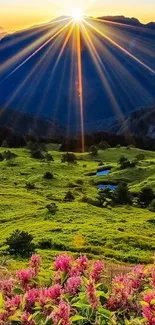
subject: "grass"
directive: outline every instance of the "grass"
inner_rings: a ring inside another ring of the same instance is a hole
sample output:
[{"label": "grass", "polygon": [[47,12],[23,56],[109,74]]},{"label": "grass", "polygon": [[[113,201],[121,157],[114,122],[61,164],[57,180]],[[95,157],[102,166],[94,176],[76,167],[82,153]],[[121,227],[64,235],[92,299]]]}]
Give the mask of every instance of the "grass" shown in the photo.
[{"label": "grass", "polygon": [[[62,153],[58,151],[49,151],[53,155],[55,162],[48,163],[31,158],[28,149],[11,149],[11,151],[16,153],[18,157],[10,161],[6,161],[0,162],[0,177],[1,181],[0,194],[0,251],[2,255],[6,248],[5,240],[12,233],[14,229],[18,229],[27,231],[33,235],[38,252],[42,255],[44,264],[49,267],[52,258],[64,250],[73,254],[86,253],[93,258],[105,258],[115,261],[134,263],[144,263],[151,262],[155,246],[155,214],[145,209],[125,206],[112,208],[100,208],[81,202],[84,195],[90,198],[96,198],[98,191],[95,185],[99,182],[112,182],[116,183],[122,180],[127,181],[131,190],[134,192],[139,191],[143,186],[150,185],[155,191],[155,153],[134,148],[130,149],[122,148],[112,149],[104,151],[100,151],[98,156],[94,158],[87,153],[83,154],[77,154],[78,160],[78,165],[69,165],[61,162]],[[124,170],[120,170],[117,161],[123,155],[132,160],[139,153],[144,153],[145,159],[139,163],[137,167]],[[96,172],[99,167],[97,159],[104,161],[104,167],[111,166],[111,173],[106,176],[88,176],[89,173]],[[39,242],[43,239],[51,239],[52,243],[52,248],[48,250],[43,250],[39,249]],[[54,202],[58,205],[58,211],[55,215],[51,215],[46,208],[47,204]],[[75,201],[70,203],[63,202],[64,197],[70,189],[75,197]],[[12,270],[26,263],[23,259],[17,259],[11,263]],[[43,177],[48,170],[54,174],[54,179],[48,180]],[[29,190],[25,187],[28,182],[35,184],[35,189]],[[1,147],[0,152],[5,151]],[[56,150],[58,147],[52,147]]]}]

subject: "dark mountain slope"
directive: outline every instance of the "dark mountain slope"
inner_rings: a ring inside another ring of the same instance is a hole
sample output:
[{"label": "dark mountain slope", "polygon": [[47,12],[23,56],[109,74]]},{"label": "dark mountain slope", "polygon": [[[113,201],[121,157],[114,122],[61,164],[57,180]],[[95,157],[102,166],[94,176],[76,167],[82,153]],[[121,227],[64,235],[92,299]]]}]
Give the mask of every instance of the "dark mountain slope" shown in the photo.
[{"label": "dark mountain slope", "polygon": [[[69,19],[64,21],[45,24],[9,35],[2,39],[0,43],[0,59],[1,63],[0,72],[0,105],[4,110],[11,109],[27,113],[32,113],[39,116],[43,116],[51,120],[56,119],[60,125],[66,125],[66,127],[73,125],[79,125],[80,119],[77,67],[77,59],[75,37],[75,31],[73,31],[73,35],[65,49],[55,69],[54,67],[56,63],[69,28],[66,28],[57,39],[53,39],[35,55],[23,65],[12,75],[12,71],[25,60],[45,42],[59,29],[63,27]],[[93,42],[100,58],[100,67],[101,75],[97,70],[87,46],[85,38],[81,36],[82,46],[82,51],[81,55],[82,61],[83,85],[84,117],[84,122],[90,125],[107,118],[117,117],[119,120],[123,114],[125,116],[131,111],[139,107],[153,105],[155,101],[155,75],[153,72],[155,65],[154,55],[155,51],[155,30],[140,28],[136,26],[131,28],[127,25],[109,24],[102,22],[94,22],[88,19],[88,22],[93,24],[93,26],[105,34],[106,38],[102,37],[94,32],[91,28],[87,26],[88,31],[91,32]],[[137,61],[120,49],[121,46],[132,55],[137,57]],[[147,69],[145,65],[148,65],[152,71]],[[114,42],[118,43],[119,47],[115,46]],[[111,38],[113,42],[109,42],[108,38]],[[139,63],[144,61],[144,65]]]},{"label": "dark mountain slope", "polygon": [[155,105],[154,107],[141,109],[134,112],[129,115],[129,116],[121,127],[119,127],[117,134],[122,134],[130,130],[130,133],[133,135],[143,136],[153,138],[155,139]]}]

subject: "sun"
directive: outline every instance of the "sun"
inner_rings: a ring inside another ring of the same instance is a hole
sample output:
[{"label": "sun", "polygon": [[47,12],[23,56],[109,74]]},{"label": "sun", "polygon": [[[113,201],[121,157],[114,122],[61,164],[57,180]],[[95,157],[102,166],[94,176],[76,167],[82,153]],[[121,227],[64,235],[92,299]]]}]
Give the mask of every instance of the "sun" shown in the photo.
[{"label": "sun", "polygon": [[83,16],[83,12],[81,8],[75,8],[72,10],[72,14],[71,14],[73,18],[76,22],[80,22],[82,20]]}]

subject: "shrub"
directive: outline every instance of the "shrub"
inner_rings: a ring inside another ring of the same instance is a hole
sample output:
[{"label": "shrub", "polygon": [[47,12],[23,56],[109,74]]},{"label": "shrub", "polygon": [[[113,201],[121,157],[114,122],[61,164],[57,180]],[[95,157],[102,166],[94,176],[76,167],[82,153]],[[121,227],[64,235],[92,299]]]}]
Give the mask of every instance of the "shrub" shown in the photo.
[{"label": "shrub", "polygon": [[149,205],[155,197],[154,193],[151,187],[147,186],[148,187],[144,187],[140,192],[138,195],[138,203],[142,206],[149,206]]},{"label": "shrub", "polygon": [[44,159],[45,158],[43,154],[40,149],[39,149],[35,151],[31,151],[31,157],[37,159]]},{"label": "shrub", "polygon": [[69,152],[65,153],[62,157],[61,162],[66,163],[64,162],[72,163],[76,163],[77,159],[74,153],[67,153]]},{"label": "shrub", "polygon": [[45,178],[43,179],[49,179],[47,180],[51,179],[50,180],[54,178],[53,174],[50,172],[46,172],[43,177]]},{"label": "shrub", "polygon": [[128,185],[126,183],[122,182],[118,185],[118,186],[113,193],[112,198],[112,202],[115,204],[122,204],[120,205],[127,204],[132,204],[132,197],[130,191],[129,193]]},{"label": "shrub", "polygon": [[105,150],[107,149],[110,148],[110,145],[105,141],[102,141],[100,142],[98,147],[100,148],[98,149]]},{"label": "shrub", "polygon": [[140,154],[137,154],[135,158],[137,161],[141,161],[145,159],[145,155],[142,153],[138,153]]},{"label": "shrub", "polygon": [[9,160],[10,160],[17,157],[17,155],[16,154],[11,152],[9,149],[7,152],[6,150],[3,154],[4,159]]},{"label": "shrub", "polygon": [[72,202],[76,199],[75,198],[71,191],[68,191],[66,195],[65,196],[64,201],[67,202]]},{"label": "shrub", "polygon": [[54,161],[54,160],[53,156],[49,153],[46,153],[45,156],[45,158],[48,162],[53,161]]},{"label": "shrub", "polygon": [[27,147],[30,151],[33,150],[33,144],[35,144],[31,141],[28,141],[27,146]]},{"label": "shrub", "polygon": [[92,145],[89,150],[92,156],[97,156],[98,154],[98,150],[97,146],[93,145]]},{"label": "shrub", "polygon": [[30,182],[27,182],[26,184],[26,188],[29,190],[31,190],[35,189],[35,184]]},{"label": "shrub", "polygon": [[138,162],[135,158],[134,160],[130,162],[129,159],[125,158],[127,157],[121,156],[118,162],[118,164],[119,164],[121,169],[131,168],[135,167]]},{"label": "shrub", "polygon": [[46,207],[48,210],[50,214],[55,215],[56,214],[58,210],[58,206],[54,203],[51,203],[46,206]]},{"label": "shrub", "polygon": [[155,199],[153,199],[149,206],[149,210],[153,212],[155,212]]},{"label": "shrub", "polygon": [[1,145],[1,147],[8,148],[9,146],[6,140],[4,140]]},{"label": "shrub", "polygon": [[0,152],[0,161],[3,161],[4,159],[2,154]]},{"label": "shrub", "polygon": [[41,151],[46,152],[47,152],[46,144],[45,143],[41,143],[40,146]]},{"label": "shrub", "polygon": [[45,238],[46,239],[41,239],[43,240],[39,241],[39,248],[42,249],[51,249],[52,247],[52,243],[51,239]]},{"label": "shrub", "polygon": [[83,185],[84,181],[81,179],[77,179],[76,182],[78,185]]},{"label": "shrub", "polygon": [[10,254],[11,255],[19,255],[23,257],[25,257],[29,256],[34,252],[35,248],[34,244],[32,243],[33,239],[33,236],[30,234],[24,231],[15,230],[11,235],[11,236],[6,239],[6,244],[9,246],[8,251]]}]

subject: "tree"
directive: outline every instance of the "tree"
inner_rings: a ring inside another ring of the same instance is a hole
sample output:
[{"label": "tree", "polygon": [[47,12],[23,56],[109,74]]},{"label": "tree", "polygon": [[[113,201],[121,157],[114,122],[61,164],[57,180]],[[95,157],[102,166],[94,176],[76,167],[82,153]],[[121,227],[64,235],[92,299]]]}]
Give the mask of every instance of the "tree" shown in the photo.
[{"label": "tree", "polygon": [[97,146],[93,145],[92,145],[89,150],[92,156],[94,156],[98,155],[98,150]]},{"label": "tree", "polygon": [[55,215],[58,210],[58,206],[54,203],[50,203],[52,204],[49,204],[45,207],[48,209],[49,213]]},{"label": "tree", "polygon": [[123,156],[122,155],[118,161],[118,165],[119,164],[121,169],[124,169],[130,167],[130,161],[125,157]]},{"label": "tree", "polygon": [[75,198],[71,191],[68,191],[66,195],[65,196],[64,201],[67,202],[72,202],[76,199]]},{"label": "tree", "polygon": [[149,206],[149,210],[152,212],[155,212],[155,199],[153,199]]},{"label": "tree", "polygon": [[105,189],[101,189],[98,194],[97,199],[99,203],[99,206],[103,207],[101,206],[105,205],[103,204],[107,202],[107,199],[111,199],[112,195],[112,191],[108,188],[103,188]]},{"label": "tree", "polygon": [[6,243],[9,247],[8,248],[10,255],[19,255],[23,257],[27,257],[34,253],[35,249],[34,243],[32,242],[33,240],[33,236],[30,234],[24,231],[19,231],[17,228],[11,235],[11,236],[6,239]]},{"label": "tree", "polygon": [[43,177],[45,178],[43,179],[49,179],[47,180],[51,179],[50,180],[54,178],[53,174],[50,172],[46,172]]},{"label": "tree", "polygon": [[155,197],[154,193],[151,187],[147,186],[148,187],[145,187],[139,192],[138,197],[138,201],[140,205],[147,206],[150,204]]},{"label": "tree", "polygon": [[40,149],[39,149],[35,151],[31,151],[31,157],[37,159],[44,159],[44,156]]},{"label": "tree", "polygon": [[9,147],[8,144],[6,140],[3,140],[2,145],[1,143],[1,147],[8,148]]},{"label": "tree", "polygon": [[62,157],[61,161],[64,162],[72,163],[76,163],[77,159],[74,153],[67,153],[69,152],[65,153]]},{"label": "tree", "polygon": [[105,141],[101,141],[99,144],[99,149],[104,150],[108,149],[110,147],[108,143]]},{"label": "tree", "polygon": [[44,152],[47,152],[46,144],[45,143],[41,143],[40,145],[40,149]]},{"label": "tree", "polygon": [[4,152],[3,155],[4,159],[9,160],[10,160],[17,157],[18,156],[14,153],[13,153],[9,150],[8,150]]},{"label": "tree", "polygon": [[128,186],[125,182],[121,182],[118,186],[113,193],[112,198],[113,203],[116,204],[122,204],[120,205],[127,204],[132,204],[132,197],[130,192],[129,191]]}]

